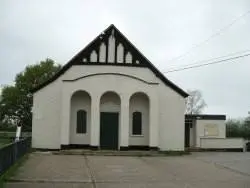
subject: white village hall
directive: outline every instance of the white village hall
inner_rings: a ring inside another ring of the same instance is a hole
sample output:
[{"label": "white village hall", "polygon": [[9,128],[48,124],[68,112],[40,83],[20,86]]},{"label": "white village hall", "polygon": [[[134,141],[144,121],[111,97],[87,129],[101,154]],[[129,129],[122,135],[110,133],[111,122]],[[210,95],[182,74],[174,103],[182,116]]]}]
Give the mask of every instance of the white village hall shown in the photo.
[{"label": "white village hall", "polygon": [[91,42],[81,51],[72,58],[54,77],[35,89],[33,101],[32,144],[33,148],[56,149],[76,147],[99,149],[128,150],[126,149],[151,149],[184,151],[185,117],[185,98],[189,95],[165,77],[114,25],[111,25]]}]

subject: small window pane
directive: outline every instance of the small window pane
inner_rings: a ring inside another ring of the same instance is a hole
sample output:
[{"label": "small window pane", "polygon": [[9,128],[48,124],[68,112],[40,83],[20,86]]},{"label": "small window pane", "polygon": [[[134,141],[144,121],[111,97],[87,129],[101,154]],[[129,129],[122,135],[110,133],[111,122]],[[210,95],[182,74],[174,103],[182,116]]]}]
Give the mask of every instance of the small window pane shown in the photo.
[{"label": "small window pane", "polygon": [[86,115],[87,115],[86,111],[82,110],[79,110],[77,113],[77,133],[86,133],[87,129],[86,131],[87,127],[87,119]]},{"label": "small window pane", "polygon": [[135,135],[142,135],[142,116],[141,112],[135,112],[133,113],[132,126],[132,134]]}]

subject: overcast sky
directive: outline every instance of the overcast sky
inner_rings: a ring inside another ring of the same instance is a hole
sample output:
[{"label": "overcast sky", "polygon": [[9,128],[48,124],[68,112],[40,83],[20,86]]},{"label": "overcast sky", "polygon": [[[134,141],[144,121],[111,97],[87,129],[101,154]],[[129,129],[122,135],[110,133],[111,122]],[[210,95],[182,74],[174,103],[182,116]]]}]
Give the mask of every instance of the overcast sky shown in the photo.
[{"label": "overcast sky", "polygon": [[[100,33],[112,23],[160,70],[165,72],[173,68],[177,68],[200,61],[241,51],[250,50],[250,14],[243,16],[222,32],[196,48],[192,48],[223,28],[245,13],[250,10],[250,0],[182,0],[142,1],[129,0],[119,1],[115,0],[95,1],[73,0],[69,1],[55,0],[27,1],[1,0],[0,5],[0,85],[12,84],[16,74],[24,69],[26,65],[36,63],[48,57],[59,63],[64,64]],[[190,89],[198,89],[202,92],[207,105],[204,113],[219,114],[225,114],[229,117],[245,117],[250,109],[250,56],[230,62],[165,74],[168,78],[185,90]],[[178,59],[172,59],[188,52],[190,53]]]}]

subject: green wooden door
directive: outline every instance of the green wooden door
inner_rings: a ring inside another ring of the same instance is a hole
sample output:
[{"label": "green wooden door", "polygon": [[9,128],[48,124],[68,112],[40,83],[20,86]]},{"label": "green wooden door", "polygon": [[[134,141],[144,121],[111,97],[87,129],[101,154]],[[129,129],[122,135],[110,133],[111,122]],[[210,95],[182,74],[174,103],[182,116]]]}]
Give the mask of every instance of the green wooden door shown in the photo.
[{"label": "green wooden door", "polygon": [[117,150],[118,148],[118,123],[119,115],[118,113],[102,112],[101,111],[100,126],[100,145],[101,149],[106,149]]}]

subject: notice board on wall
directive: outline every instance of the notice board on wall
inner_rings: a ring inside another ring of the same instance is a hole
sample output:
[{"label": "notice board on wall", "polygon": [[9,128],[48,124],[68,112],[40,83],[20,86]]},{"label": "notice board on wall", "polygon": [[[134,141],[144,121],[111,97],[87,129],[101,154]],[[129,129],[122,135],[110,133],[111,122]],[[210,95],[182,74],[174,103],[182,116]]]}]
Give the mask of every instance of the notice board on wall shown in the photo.
[{"label": "notice board on wall", "polygon": [[216,124],[206,124],[204,127],[204,132],[205,136],[219,136],[219,132],[218,125]]}]

